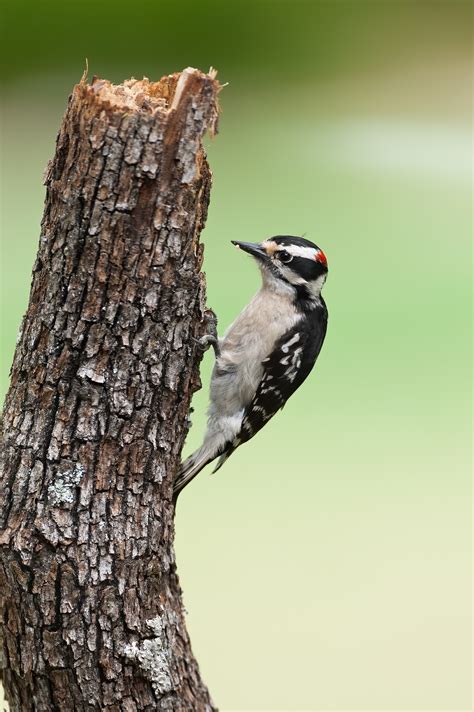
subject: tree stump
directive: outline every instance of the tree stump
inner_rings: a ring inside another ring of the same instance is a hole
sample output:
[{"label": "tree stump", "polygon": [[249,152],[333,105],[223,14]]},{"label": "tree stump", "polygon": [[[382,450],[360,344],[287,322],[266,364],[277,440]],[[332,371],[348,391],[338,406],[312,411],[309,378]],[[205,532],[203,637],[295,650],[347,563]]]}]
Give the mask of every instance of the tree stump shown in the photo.
[{"label": "tree stump", "polygon": [[187,431],[190,399],[200,385],[198,370],[201,353],[195,342],[208,328],[200,236],[207,214],[211,176],[201,141],[205,130],[216,131],[219,85],[213,71],[206,75],[192,68],[155,82],[130,80],[119,86],[94,78],[90,84],[84,79],[74,88],[57,140],[56,154],[46,171],[47,192],[39,249],[34,267],[29,306],[20,331],[2,423],[3,467],[1,478],[2,525],[0,559],[5,690],[13,711],[113,710],[119,712],[150,710],[214,710],[191,650],[185,624],[173,548],[172,482]]}]

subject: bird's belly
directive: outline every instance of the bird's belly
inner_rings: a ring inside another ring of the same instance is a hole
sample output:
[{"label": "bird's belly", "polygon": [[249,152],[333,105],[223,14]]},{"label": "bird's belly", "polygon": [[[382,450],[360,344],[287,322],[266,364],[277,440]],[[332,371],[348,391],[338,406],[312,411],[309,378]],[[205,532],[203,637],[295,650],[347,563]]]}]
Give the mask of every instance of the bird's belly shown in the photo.
[{"label": "bird's belly", "polygon": [[212,409],[223,415],[233,415],[250,403],[255,393],[262,376],[263,370],[262,362],[264,355],[256,362],[250,359],[240,360],[237,365],[231,352],[227,352],[217,360],[212,379],[210,399]]},{"label": "bird's belly", "polygon": [[228,416],[233,415],[245,408],[252,400],[262,377],[264,369],[262,362],[270,353],[276,341],[295,324],[295,315],[294,311],[286,315],[280,311],[278,319],[268,320],[266,324],[262,324],[262,328],[257,328],[254,320],[248,318],[241,324],[238,319],[225,335],[220,346],[221,352],[215,364],[211,382],[210,405],[209,414],[217,413]]}]

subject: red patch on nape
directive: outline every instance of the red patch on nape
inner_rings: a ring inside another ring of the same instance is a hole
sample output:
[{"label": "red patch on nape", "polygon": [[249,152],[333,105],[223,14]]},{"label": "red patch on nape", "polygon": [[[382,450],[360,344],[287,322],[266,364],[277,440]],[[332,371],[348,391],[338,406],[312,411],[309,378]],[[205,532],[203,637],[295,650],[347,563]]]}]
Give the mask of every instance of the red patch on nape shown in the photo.
[{"label": "red patch on nape", "polygon": [[314,259],[322,264],[327,267],[327,259],[325,255],[322,251],[323,250],[318,250],[315,255]]}]

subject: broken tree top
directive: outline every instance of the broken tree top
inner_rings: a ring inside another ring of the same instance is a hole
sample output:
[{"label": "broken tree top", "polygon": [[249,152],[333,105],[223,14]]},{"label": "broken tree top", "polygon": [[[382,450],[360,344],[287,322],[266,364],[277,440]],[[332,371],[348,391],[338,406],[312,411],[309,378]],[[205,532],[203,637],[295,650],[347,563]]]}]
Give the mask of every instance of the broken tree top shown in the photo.
[{"label": "broken tree top", "polygon": [[145,77],[141,80],[131,79],[117,85],[94,76],[90,85],[87,82],[85,76],[75,90],[81,92],[82,96],[98,99],[104,104],[104,109],[113,110],[119,110],[126,113],[141,112],[153,114],[177,110],[183,100],[192,97],[200,103],[208,105],[207,127],[211,134],[217,133],[218,106],[216,97],[222,87],[216,78],[218,72],[212,67],[207,75],[195,68],[187,68],[181,72],[164,77],[157,82],[153,82]]},{"label": "broken tree top", "polygon": [[[158,228],[161,220],[159,208],[170,204],[167,194],[172,184],[189,184],[199,179],[203,158],[201,140],[206,131],[212,135],[216,133],[219,112],[218,97],[221,87],[212,68],[207,74],[190,67],[181,72],[166,76],[156,83],[144,78],[140,80],[130,79],[119,85],[94,77],[89,85],[85,76],[74,88],[58,140],[55,160],[49,162],[45,175],[45,184],[52,190],[60,190],[64,199],[70,199],[70,190],[76,190],[77,181],[64,180],[64,171],[78,174],[76,179],[95,171],[99,184],[88,234],[97,234],[100,230],[96,212],[102,207],[109,211],[130,211],[140,203],[139,194],[148,187],[144,184],[134,182],[133,178],[159,179],[149,191],[154,194],[143,198],[142,207],[149,207],[152,199],[157,201],[158,212],[155,223]],[[87,185],[83,185],[82,192],[87,191]]]},{"label": "broken tree top", "polygon": [[[216,78],[217,72],[211,68],[208,75],[194,68],[187,68],[181,72],[166,76],[154,83],[147,78],[137,80],[133,78],[117,85],[94,76],[89,85],[85,74],[70,96],[69,111],[81,117],[79,126],[75,125],[74,132],[89,133],[89,143],[93,150],[99,149],[107,122],[121,128],[120,133],[123,137],[133,131],[130,121],[137,124],[136,141],[130,139],[123,159],[129,166],[138,163],[138,146],[145,141],[150,144],[162,142],[165,154],[176,150],[176,141],[184,140],[192,152],[197,149],[202,137],[207,131],[211,136],[217,133],[219,110],[218,95],[222,87]],[[145,159],[139,172],[152,178],[156,178],[157,166],[151,155],[155,153],[150,147],[150,166]],[[188,182],[195,177],[195,166],[187,165],[180,182]],[[45,184],[50,185],[55,176],[52,160],[45,171]],[[162,166],[162,174],[170,167],[165,160]]]}]

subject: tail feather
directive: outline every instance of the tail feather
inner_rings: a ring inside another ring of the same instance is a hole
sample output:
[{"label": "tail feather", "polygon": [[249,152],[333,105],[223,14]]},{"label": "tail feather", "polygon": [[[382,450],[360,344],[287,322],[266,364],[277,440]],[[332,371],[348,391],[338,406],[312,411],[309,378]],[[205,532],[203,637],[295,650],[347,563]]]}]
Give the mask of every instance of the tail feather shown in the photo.
[{"label": "tail feather", "polygon": [[209,452],[202,452],[202,450],[197,450],[182,463],[179,469],[173,485],[173,495],[175,500],[181,491],[204,467],[216,457],[216,455],[209,455]]},{"label": "tail feather", "polygon": [[234,447],[230,446],[221,454],[214,469],[213,468],[212,474],[213,474],[218,471],[234,451]]},{"label": "tail feather", "polygon": [[239,443],[227,440],[222,437],[206,440],[201,447],[186,459],[180,466],[173,484],[173,498],[175,503],[179,494],[194,477],[208,464],[217,458],[219,458],[216,466],[213,472],[217,471],[234,451]]}]

